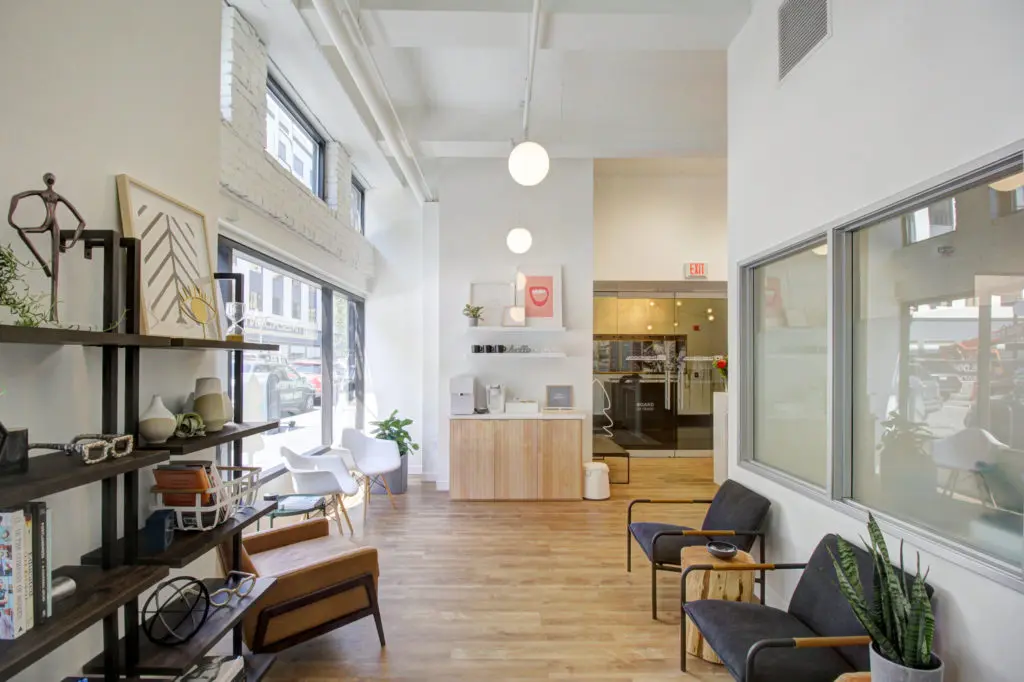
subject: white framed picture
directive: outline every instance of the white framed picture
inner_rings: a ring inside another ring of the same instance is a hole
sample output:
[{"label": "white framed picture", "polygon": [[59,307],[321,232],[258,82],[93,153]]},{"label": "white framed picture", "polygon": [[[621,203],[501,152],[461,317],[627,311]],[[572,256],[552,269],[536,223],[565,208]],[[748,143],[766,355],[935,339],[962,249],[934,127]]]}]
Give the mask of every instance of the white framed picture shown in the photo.
[{"label": "white framed picture", "polygon": [[574,409],[574,393],[572,385],[547,385],[545,388],[545,410],[554,411],[568,411]]},{"label": "white framed picture", "polygon": [[208,241],[205,214],[127,175],[121,174],[116,179],[122,226],[124,236],[138,238],[141,243],[141,329],[143,334],[197,338],[220,338],[219,303],[213,276],[213,263]]},{"label": "white framed picture", "polygon": [[526,322],[525,307],[517,305],[515,306],[506,306],[503,311],[502,322],[502,327],[526,327]]},{"label": "white framed picture", "polygon": [[526,327],[549,328],[563,328],[562,311],[562,289],[561,266],[550,266],[530,265],[517,268],[515,288],[516,301],[515,305],[525,307]]},{"label": "white framed picture", "polygon": [[505,307],[515,306],[515,287],[514,282],[471,282],[469,300],[470,305],[483,307],[481,325],[486,326],[501,326]]}]

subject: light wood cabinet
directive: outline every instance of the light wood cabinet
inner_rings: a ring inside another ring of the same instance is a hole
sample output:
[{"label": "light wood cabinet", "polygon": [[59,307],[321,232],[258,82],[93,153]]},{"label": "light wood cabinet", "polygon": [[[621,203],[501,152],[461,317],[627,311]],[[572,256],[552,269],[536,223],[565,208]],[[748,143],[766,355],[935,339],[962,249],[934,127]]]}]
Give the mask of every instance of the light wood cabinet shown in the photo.
[{"label": "light wood cabinet", "polygon": [[582,425],[579,420],[554,420],[543,422],[541,428],[541,442],[540,449],[543,454],[538,471],[540,495],[541,499],[578,499],[582,497],[582,463],[581,449]]},{"label": "light wood cabinet", "polygon": [[555,419],[526,418],[522,419],[451,419],[450,492],[452,499],[469,500],[539,500],[580,499],[582,495],[582,419]]}]

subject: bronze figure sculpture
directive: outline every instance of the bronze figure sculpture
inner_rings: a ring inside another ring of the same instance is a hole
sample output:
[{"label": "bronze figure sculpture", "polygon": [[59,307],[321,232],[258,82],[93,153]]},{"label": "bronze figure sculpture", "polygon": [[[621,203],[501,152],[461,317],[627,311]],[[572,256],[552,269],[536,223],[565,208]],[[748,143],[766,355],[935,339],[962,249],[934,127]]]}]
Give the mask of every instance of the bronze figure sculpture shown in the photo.
[{"label": "bronze figure sculpture", "polygon": [[[51,302],[49,316],[50,322],[58,322],[57,306],[58,300],[58,278],[60,253],[64,252],[75,244],[86,227],[86,223],[75,207],[61,195],[54,190],[55,177],[51,172],[42,176],[47,189],[21,192],[12,197],[8,216],[8,224],[17,231],[20,237],[30,250],[45,273],[51,280]],[[20,200],[34,196],[40,197],[45,206],[45,218],[39,227],[21,227],[14,222],[14,214]],[[73,236],[67,244],[63,242],[56,214],[57,208],[62,202],[79,222]],[[51,258],[49,262],[44,259],[29,238],[28,234],[49,233],[51,244]]]}]

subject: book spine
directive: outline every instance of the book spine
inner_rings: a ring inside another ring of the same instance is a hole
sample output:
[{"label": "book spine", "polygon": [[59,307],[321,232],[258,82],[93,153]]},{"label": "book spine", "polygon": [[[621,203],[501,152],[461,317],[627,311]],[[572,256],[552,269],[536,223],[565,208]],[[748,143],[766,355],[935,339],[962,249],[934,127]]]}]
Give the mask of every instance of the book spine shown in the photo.
[{"label": "book spine", "polygon": [[32,512],[33,525],[32,530],[32,556],[33,614],[34,624],[39,624],[45,620],[48,615],[46,603],[47,589],[45,568],[48,556],[45,544],[46,522],[46,504],[41,502],[34,502],[29,505]]},{"label": "book spine", "polygon": [[0,567],[2,575],[4,597],[3,604],[0,608],[0,639],[15,639],[25,633],[24,600],[24,564],[23,549],[24,515],[21,510],[7,510],[0,514],[0,539],[4,543],[0,548]]},{"label": "book spine", "polygon": [[52,617],[53,613],[52,594],[53,596],[52,575],[52,543],[53,531],[51,526],[52,518],[50,510],[44,502],[43,507],[43,542],[44,554],[42,566],[42,573],[45,591],[45,601],[46,617]]},{"label": "book spine", "polygon": [[24,593],[24,608],[25,630],[30,630],[34,625],[35,594],[33,541],[34,531],[33,514],[34,510],[31,505],[27,505],[21,509],[24,525],[22,546]]}]

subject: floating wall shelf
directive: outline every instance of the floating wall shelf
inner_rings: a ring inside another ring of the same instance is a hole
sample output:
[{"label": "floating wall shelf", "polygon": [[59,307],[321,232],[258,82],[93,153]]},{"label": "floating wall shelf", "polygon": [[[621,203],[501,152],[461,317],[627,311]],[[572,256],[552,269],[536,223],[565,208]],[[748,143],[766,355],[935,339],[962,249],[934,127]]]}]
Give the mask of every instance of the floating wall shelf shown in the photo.
[{"label": "floating wall shelf", "polygon": [[467,327],[467,331],[472,332],[490,332],[513,333],[557,333],[567,331],[565,327],[515,327],[493,326],[478,326],[476,327]]},{"label": "floating wall shelf", "polygon": [[516,358],[525,360],[528,359],[549,359],[568,358],[567,354],[562,352],[544,352],[512,353],[506,352],[504,353],[470,353],[467,357],[474,358]]}]

